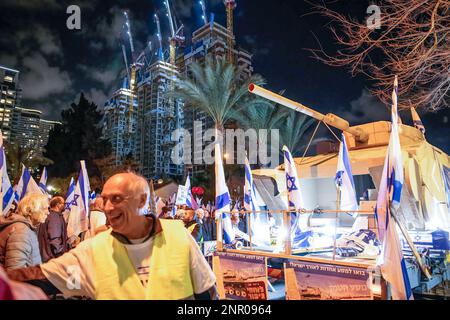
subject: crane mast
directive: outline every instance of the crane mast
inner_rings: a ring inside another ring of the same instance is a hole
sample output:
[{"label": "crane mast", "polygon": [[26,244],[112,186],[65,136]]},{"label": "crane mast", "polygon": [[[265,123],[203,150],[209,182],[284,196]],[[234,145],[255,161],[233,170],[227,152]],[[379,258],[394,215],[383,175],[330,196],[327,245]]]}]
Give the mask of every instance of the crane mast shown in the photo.
[{"label": "crane mast", "polygon": [[137,65],[134,60],[135,55],[133,42],[131,32],[130,24],[127,12],[125,10],[124,12],[126,31],[129,39],[131,54],[131,65],[132,66],[128,67],[127,62],[125,48],[122,44],[122,48],[127,70],[127,74],[129,78],[129,91],[130,89],[129,104],[127,122],[128,126],[127,130],[128,134],[132,134],[133,130],[132,120],[134,111],[134,100],[136,89],[136,77]]},{"label": "crane mast", "polygon": [[206,8],[205,4],[203,0],[200,0],[199,3],[202,9],[202,18],[205,25],[208,24],[206,12]]},{"label": "crane mast", "polygon": [[161,32],[160,21],[158,16],[156,12],[154,15],[155,22],[157,26],[157,37],[159,44],[159,58],[163,60],[162,53],[163,52],[162,45],[162,36]]},{"label": "crane mast", "polygon": [[227,59],[229,63],[233,63],[233,36],[233,11],[236,7],[237,5],[235,0],[224,0],[224,4],[226,8],[227,18],[227,28],[229,36],[228,36],[227,40],[228,52]]}]

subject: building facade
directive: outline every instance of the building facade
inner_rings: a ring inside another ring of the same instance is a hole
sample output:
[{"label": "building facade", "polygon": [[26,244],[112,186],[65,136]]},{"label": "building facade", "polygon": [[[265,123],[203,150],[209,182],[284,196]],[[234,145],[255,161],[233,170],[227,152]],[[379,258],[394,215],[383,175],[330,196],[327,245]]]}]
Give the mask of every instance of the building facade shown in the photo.
[{"label": "building facade", "polygon": [[19,77],[19,71],[2,66],[0,66],[0,128],[3,134],[3,138],[7,141],[11,139],[13,116],[14,110],[18,105],[20,100]]},{"label": "building facade", "polygon": [[175,67],[169,63],[159,60],[150,65],[142,71],[142,75],[138,79],[137,88],[138,110],[138,118],[135,157],[138,161],[141,169],[141,174],[150,179],[169,178],[179,178],[183,176],[185,167],[181,164],[177,164],[172,161],[172,154],[176,143],[182,143],[182,136],[176,141],[172,141],[172,133],[177,129],[183,128],[184,124],[183,103],[178,99],[172,98],[166,94],[175,86],[175,84],[178,79],[178,73]]},{"label": "building facade", "polygon": [[[129,88],[129,84],[127,78],[125,78],[120,89],[114,92],[111,98],[105,103],[104,107],[103,136],[110,141],[112,148],[112,155],[116,165],[120,165],[126,157],[135,153],[136,118],[136,111],[138,106],[136,97]],[[130,112],[130,104],[134,105]]]}]

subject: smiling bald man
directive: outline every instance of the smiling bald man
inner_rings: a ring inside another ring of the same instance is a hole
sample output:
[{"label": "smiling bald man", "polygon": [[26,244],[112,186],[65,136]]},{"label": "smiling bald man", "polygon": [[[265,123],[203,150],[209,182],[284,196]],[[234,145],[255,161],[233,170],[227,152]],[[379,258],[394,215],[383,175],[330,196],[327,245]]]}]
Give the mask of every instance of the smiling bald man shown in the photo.
[{"label": "smiling bald man", "polygon": [[26,281],[39,286],[48,293],[53,293],[57,290],[63,293],[65,297],[76,296],[84,296],[94,299],[127,299],[154,300],[163,299],[167,300],[178,299],[217,299],[216,282],[215,276],[193,238],[184,227],[182,221],[158,219],[153,214],[147,214],[150,193],[148,184],[144,178],[133,173],[123,173],[112,176],[105,184],[101,194],[105,214],[111,226],[108,230],[82,242],[74,249],[60,257],[38,267],[21,269],[9,272],[9,276],[17,280]]}]

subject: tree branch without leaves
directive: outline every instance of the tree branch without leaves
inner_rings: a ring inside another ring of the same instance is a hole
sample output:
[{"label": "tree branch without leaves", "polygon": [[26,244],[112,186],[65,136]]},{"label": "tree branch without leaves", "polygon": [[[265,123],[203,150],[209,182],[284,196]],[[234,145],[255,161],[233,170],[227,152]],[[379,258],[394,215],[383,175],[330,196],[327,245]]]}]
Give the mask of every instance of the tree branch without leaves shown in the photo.
[{"label": "tree branch without leaves", "polygon": [[413,107],[420,108],[425,111],[435,111],[449,107],[450,71],[450,50],[448,37],[450,30],[450,0],[382,0],[377,4],[381,11],[381,29],[371,29],[367,27],[366,21],[359,22],[332,9],[325,4],[313,4],[314,8],[324,16],[331,19],[330,31],[337,42],[338,49],[333,53],[327,53],[319,43],[319,49],[309,49],[317,59],[329,65],[339,67],[348,67],[353,75],[358,74],[364,74],[373,82],[372,93],[379,97],[381,101],[388,105],[391,103],[391,95],[394,75],[398,75],[399,85],[399,108],[403,109]]}]

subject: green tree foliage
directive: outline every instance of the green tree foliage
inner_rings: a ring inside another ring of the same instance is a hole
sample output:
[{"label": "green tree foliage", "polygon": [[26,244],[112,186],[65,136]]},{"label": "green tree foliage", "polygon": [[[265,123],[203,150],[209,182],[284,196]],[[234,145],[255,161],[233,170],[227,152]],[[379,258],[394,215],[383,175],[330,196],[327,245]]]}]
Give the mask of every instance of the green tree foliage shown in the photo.
[{"label": "green tree foliage", "polygon": [[39,171],[39,166],[46,166],[51,164],[54,162],[50,159],[45,157],[39,152],[37,147],[31,146],[23,147],[17,144],[11,144],[5,141],[4,143],[7,162],[8,164],[8,174],[11,179],[13,184],[19,181],[22,170],[22,163],[33,173]]},{"label": "green tree foliage", "polygon": [[243,78],[241,70],[230,64],[220,57],[212,58],[208,57],[204,65],[199,63],[193,63],[190,67],[190,71],[189,76],[181,80],[176,89],[171,95],[184,100],[186,105],[203,111],[212,118],[217,129],[223,130],[225,123],[232,118],[234,111],[238,108],[245,108],[254,101],[248,98],[248,86],[251,82],[260,85],[266,83],[260,75],[254,75],[245,80],[240,80]]},{"label": "green tree foliage", "polygon": [[56,177],[64,177],[73,172],[79,172],[79,161],[85,159],[89,175],[94,175],[98,174],[98,170],[94,166],[93,160],[102,158],[108,156],[111,152],[111,146],[109,142],[102,138],[102,132],[101,125],[102,115],[95,104],[87,100],[82,92],[78,103],[72,103],[70,108],[61,111],[62,125],[57,125],[50,131],[49,138],[46,148],[45,156],[53,160],[53,165],[48,167],[49,175]]}]

